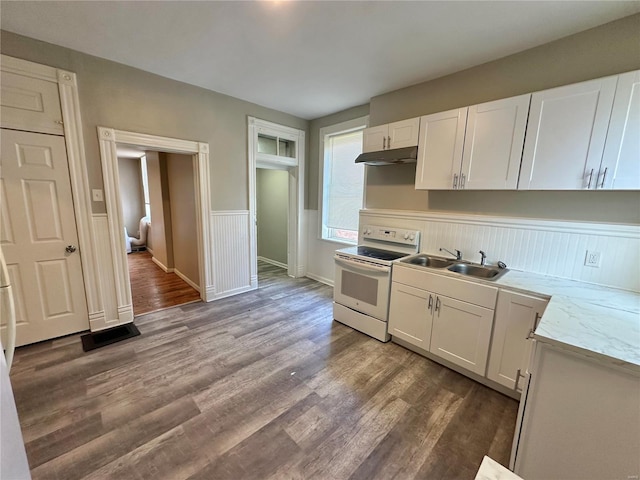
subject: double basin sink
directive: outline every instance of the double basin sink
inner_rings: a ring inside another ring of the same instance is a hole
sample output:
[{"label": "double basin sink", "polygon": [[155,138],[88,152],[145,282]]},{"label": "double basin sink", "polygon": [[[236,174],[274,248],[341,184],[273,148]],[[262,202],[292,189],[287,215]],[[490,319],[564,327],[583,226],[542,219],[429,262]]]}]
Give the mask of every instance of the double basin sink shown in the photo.
[{"label": "double basin sink", "polygon": [[424,254],[418,254],[400,260],[400,262],[423,267],[435,269],[443,269],[463,275],[488,280],[495,280],[506,273],[509,269],[492,266],[484,266],[470,263],[465,261],[445,258]]}]

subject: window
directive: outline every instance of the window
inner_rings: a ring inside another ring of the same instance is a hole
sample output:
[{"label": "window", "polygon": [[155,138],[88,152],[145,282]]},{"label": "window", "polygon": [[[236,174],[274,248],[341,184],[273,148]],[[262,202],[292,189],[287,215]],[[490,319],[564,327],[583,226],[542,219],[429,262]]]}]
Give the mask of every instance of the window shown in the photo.
[{"label": "window", "polygon": [[364,117],[355,120],[320,129],[321,147],[321,184],[320,188],[321,230],[322,239],[356,244],[358,237],[358,229],[359,211],[363,205],[364,179],[364,165],[354,163],[355,158],[362,152],[362,140],[363,132],[369,117]]},{"label": "window", "polygon": [[141,176],[142,180],[144,201],[145,209],[145,215],[148,219],[149,222],[151,222],[151,214],[149,194],[149,190],[147,170],[147,163],[146,156],[142,156],[140,160],[141,160]]}]

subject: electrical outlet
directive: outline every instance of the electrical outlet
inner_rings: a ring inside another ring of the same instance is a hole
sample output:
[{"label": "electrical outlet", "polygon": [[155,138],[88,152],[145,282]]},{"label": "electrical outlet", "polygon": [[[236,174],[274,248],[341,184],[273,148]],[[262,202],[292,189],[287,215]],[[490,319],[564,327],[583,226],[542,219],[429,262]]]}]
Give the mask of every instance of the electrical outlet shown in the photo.
[{"label": "electrical outlet", "polygon": [[601,256],[600,252],[587,250],[584,265],[587,266],[599,268],[600,266],[600,262]]},{"label": "electrical outlet", "polygon": [[95,202],[102,202],[104,201],[103,194],[103,190],[99,189],[93,189],[92,192],[92,200]]}]

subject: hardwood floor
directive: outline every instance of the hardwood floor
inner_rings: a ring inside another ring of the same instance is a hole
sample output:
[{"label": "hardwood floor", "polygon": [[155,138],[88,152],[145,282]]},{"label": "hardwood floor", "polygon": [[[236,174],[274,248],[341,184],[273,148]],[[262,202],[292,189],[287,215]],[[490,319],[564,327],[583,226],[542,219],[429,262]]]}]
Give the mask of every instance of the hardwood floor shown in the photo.
[{"label": "hardwood floor", "polygon": [[195,303],[150,314],[135,320],[143,335],[84,354],[77,335],[18,349],[11,376],[33,479],[308,479],[412,479],[472,479],[485,453],[503,464],[507,463],[517,414],[517,402],[392,343],[381,343],[332,320],[332,289],[309,279],[292,279],[275,266],[259,265],[260,289],[208,304]]},{"label": "hardwood floor", "polygon": [[166,273],[152,261],[152,255],[147,251],[129,253],[127,257],[130,276],[134,315],[139,315],[200,300],[200,294],[188,284],[174,273]]}]

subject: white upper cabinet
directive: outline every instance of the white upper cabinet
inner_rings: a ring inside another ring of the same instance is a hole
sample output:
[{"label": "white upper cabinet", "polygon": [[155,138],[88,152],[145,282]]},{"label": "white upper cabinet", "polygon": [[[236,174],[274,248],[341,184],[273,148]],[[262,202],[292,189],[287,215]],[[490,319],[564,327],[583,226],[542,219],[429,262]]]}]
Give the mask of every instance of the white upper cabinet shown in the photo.
[{"label": "white upper cabinet", "polygon": [[618,82],[602,162],[594,188],[603,189],[640,189],[640,71],[625,73],[618,76]]},{"label": "white upper cabinet", "polygon": [[420,122],[420,118],[414,118],[405,120],[368,128],[363,131],[363,153],[414,146],[418,146],[418,135]]},{"label": "white upper cabinet", "polygon": [[531,94],[519,96],[485,103],[469,107],[468,111],[461,172],[457,188],[472,189],[487,189],[496,190],[517,188]]},{"label": "white upper cabinet", "polygon": [[527,190],[576,190],[594,188],[602,158],[617,81],[617,76],[613,76],[533,93],[524,149],[520,179],[517,188]]},{"label": "white upper cabinet", "polygon": [[461,169],[464,139],[468,107],[457,109],[424,116],[420,118],[420,129],[418,155],[416,174],[415,188],[432,190],[457,188],[459,181],[459,173]]}]

